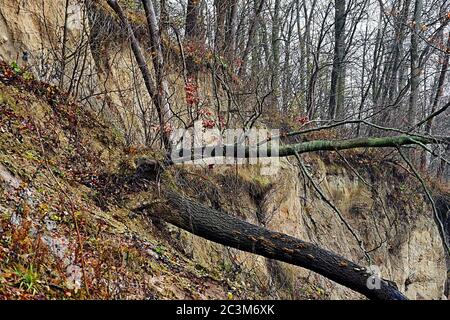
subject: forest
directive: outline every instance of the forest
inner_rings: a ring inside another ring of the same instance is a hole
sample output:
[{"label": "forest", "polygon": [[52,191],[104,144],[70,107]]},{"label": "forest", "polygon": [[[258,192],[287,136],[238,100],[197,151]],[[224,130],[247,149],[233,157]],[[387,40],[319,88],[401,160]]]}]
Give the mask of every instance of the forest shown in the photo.
[{"label": "forest", "polygon": [[30,1],[0,0],[0,300],[17,299],[371,299],[379,300],[448,299],[450,287],[450,49],[450,2],[446,0],[45,0]]}]

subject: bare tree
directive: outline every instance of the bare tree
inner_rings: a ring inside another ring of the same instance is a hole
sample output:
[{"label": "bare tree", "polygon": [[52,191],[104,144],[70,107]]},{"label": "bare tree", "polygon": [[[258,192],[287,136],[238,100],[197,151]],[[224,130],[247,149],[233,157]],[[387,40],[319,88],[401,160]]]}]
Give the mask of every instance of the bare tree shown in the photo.
[{"label": "bare tree", "polygon": [[343,105],[344,101],[345,79],[344,56],[345,58],[345,32],[346,16],[347,16],[345,0],[335,0],[335,25],[334,32],[335,36],[333,60],[333,66],[331,76],[331,81],[330,88],[331,88],[329,104],[329,119],[342,119]]}]

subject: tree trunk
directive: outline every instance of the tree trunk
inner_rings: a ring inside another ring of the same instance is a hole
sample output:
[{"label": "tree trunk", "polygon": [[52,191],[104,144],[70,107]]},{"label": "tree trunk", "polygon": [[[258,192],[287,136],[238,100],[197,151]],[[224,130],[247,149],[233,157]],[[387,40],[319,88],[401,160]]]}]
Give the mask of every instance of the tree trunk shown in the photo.
[{"label": "tree trunk", "polygon": [[231,62],[234,57],[235,53],[236,37],[236,24],[238,5],[238,0],[229,0],[229,7],[226,25],[225,34],[225,52],[227,59]]},{"label": "tree trunk", "polygon": [[408,125],[410,126],[415,123],[419,93],[419,83],[421,71],[419,64],[419,56],[418,52],[419,40],[419,36],[421,20],[422,10],[422,0],[415,0],[414,14],[413,23],[413,30],[411,36],[410,58],[411,62],[411,77],[410,81],[411,85],[411,91],[409,100],[408,119]]},{"label": "tree trunk", "polygon": [[[168,83],[165,77],[164,70],[164,58],[162,50],[160,34],[158,26],[155,12],[152,1],[148,0],[142,0],[142,1],[146,15],[149,32],[153,65],[155,70],[157,90],[156,97],[159,101],[158,103],[162,108],[164,123],[166,126],[172,116],[172,112],[170,106],[168,98],[169,96]],[[169,141],[165,141],[165,145],[169,146]],[[167,136],[165,136],[166,140]]]},{"label": "tree trunk", "polygon": [[68,21],[69,11],[68,13],[69,5],[69,0],[65,0],[65,5],[64,24],[63,29],[62,48],[61,57],[61,73],[59,81],[59,87],[62,91],[64,84],[64,80],[66,65],[66,57],[68,32]]},{"label": "tree trunk", "polygon": [[[447,70],[449,66],[449,62],[450,54],[445,54],[443,58],[443,62],[440,70],[438,82],[436,88],[436,92],[433,99],[430,114],[434,114],[438,105],[443,94],[443,89]],[[425,130],[426,134],[431,135],[434,117],[428,120],[425,125]],[[425,169],[426,163],[425,151],[422,155],[421,163],[421,167]],[[446,47],[450,49],[450,34],[449,32]]]},{"label": "tree trunk", "polygon": [[[167,4],[167,0],[161,0],[160,3],[160,37],[162,39],[161,44],[163,52],[163,56],[166,52],[166,48],[167,44],[170,40],[168,34],[168,30],[170,26],[170,17],[168,11]],[[164,42],[167,41],[167,43]]]},{"label": "tree trunk", "polygon": [[282,88],[282,110],[281,108],[283,118],[288,117],[288,108],[292,91],[291,83],[292,79],[291,78],[292,76],[290,64],[291,62],[291,50],[290,45],[292,40],[294,25],[294,10],[291,10],[290,18],[289,20],[287,34],[284,48],[284,63],[283,67]]},{"label": "tree trunk", "polygon": [[216,12],[216,24],[215,45],[215,49],[216,53],[220,55],[223,53],[225,36],[225,25],[227,9],[227,1],[225,0],[214,0],[214,4]]},{"label": "tree trunk", "polygon": [[[186,15],[185,26],[185,41],[190,44],[196,47],[204,45],[204,32],[202,24],[203,24],[201,12],[201,8],[202,0],[188,0]],[[194,57],[191,54],[187,56],[186,60],[187,76],[197,81],[198,71],[198,66],[195,61]]]},{"label": "tree trunk", "polygon": [[335,40],[334,47],[333,64],[331,76],[329,106],[329,117],[331,120],[336,119],[341,119],[342,117],[344,94],[345,85],[344,70],[345,42],[346,7],[345,0],[335,0]]},{"label": "tree trunk", "polygon": [[[416,121],[416,114],[418,109],[419,89],[419,84],[421,72],[421,69],[419,65],[419,55],[418,51],[419,41],[419,36],[421,20],[422,10],[422,0],[415,0],[413,23],[413,29],[411,35],[410,57],[410,61],[411,65],[410,70],[411,75],[410,78],[410,84],[411,90],[409,98],[409,102],[407,120],[409,126],[413,125]],[[417,158],[415,150],[414,149],[409,152],[409,155],[414,164]]]},{"label": "tree trunk", "polygon": [[[378,114],[375,121],[380,124],[394,125],[394,122],[399,123],[402,118],[396,119],[392,119],[390,110],[386,109],[386,106],[395,101],[398,95],[399,83],[399,79],[398,74],[403,62],[401,55],[405,38],[405,31],[408,21],[408,17],[411,0],[404,0],[402,7],[401,2],[399,0],[397,9],[395,10],[400,11],[400,15],[395,21],[395,26],[393,43],[390,49],[390,53],[386,54],[385,62],[386,66],[383,73],[382,80],[382,90],[377,104]],[[375,133],[373,129],[371,133]]]},{"label": "tree trunk", "polygon": [[141,50],[140,45],[134,34],[133,30],[130,25],[127,18],[124,13],[122,9],[116,0],[107,0],[108,5],[112,8],[119,18],[130,40],[132,50],[142,75],[147,91],[155,105],[159,119],[162,141],[166,150],[170,150],[169,138],[164,129],[166,124],[165,113],[161,105],[158,93],[154,83],[151,77],[149,69],[146,61],[143,55]]},{"label": "tree trunk", "polygon": [[251,19],[251,23],[249,28],[247,42],[241,57],[242,61],[242,63],[239,69],[238,74],[241,75],[245,72],[246,68],[246,65],[248,56],[252,49],[253,43],[255,37],[256,27],[260,14],[261,13],[265,3],[265,0],[259,0],[258,6],[255,7],[255,10],[253,18]]},{"label": "tree trunk", "polygon": [[[296,265],[313,271],[362,294],[371,299],[386,300],[406,300],[405,296],[397,289],[394,283],[378,278],[370,273],[367,269],[356,264],[334,253],[321,248],[315,245],[278,232],[271,231],[265,228],[254,225],[227,214],[207,207],[182,196],[173,191],[163,189],[163,195],[167,198],[165,202],[156,201],[139,206],[135,211],[144,212],[206,239],[244,251]],[[379,286],[375,290],[371,285],[374,279]]]},{"label": "tree trunk", "polygon": [[174,150],[171,156],[171,161],[176,162],[180,162],[217,157],[249,158],[254,157],[258,158],[263,157],[285,157],[297,154],[319,151],[330,151],[343,150],[357,148],[378,148],[397,147],[407,145],[423,144],[450,143],[450,137],[435,137],[429,138],[420,136],[408,135],[398,135],[400,136],[364,138],[358,138],[343,140],[317,140],[294,144],[286,145],[278,147],[264,146],[253,147],[236,145],[220,145],[206,146],[195,148]]},{"label": "tree trunk", "polygon": [[273,103],[276,112],[280,112],[282,104],[282,98],[280,84],[280,24],[281,26],[280,20],[281,0],[275,0],[273,12],[271,43],[272,56],[271,65],[271,71],[273,76],[272,87],[274,100]]},{"label": "tree trunk", "polygon": [[[299,66],[299,91],[301,95],[300,105],[304,106],[306,103],[305,95],[306,91],[306,80],[307,76],[306,71],[306,48],[305,50],[306,44],[306,37],[302,31],[301,22],[301,5],[299,0],[296,0],[296,24],[298,37],[300,57]],[[306,108],[304,110],[300,110],[302,114],[306,114],[307,111]]]}]

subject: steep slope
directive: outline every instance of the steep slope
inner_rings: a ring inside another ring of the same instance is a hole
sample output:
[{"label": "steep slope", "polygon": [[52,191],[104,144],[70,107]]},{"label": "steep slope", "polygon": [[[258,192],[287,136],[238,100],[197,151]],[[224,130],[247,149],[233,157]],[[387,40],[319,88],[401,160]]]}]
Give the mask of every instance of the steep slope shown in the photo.
[{"label": "steep slope", "polygon": [[[103,196],[97,193],[104,181],[101,177],[114,173],[118,175],[132,172],[127,164],[134,157],[127,152],[120,135],[103,124],[92,115],[71,103],[52,86],[18,76],[6,65],[2,64],[0,70],[0,182],[0,298],[7,298],[104,298],[138,298],[142,299],[183,298],[187,299],[210,298],[226,298],[231,287],[239,289],[242,285],[225,276],[220,269],[206,269],[176,250],[168,236],[163,234],[144,217],[139,217],[117,204],[100,202]],[[259,296],[250,290],[243,297],[253,298]],[[239,297],[239,291],[235,290],[235,295]]]},{"label": "steep slope", "polygon": [[[45,298],[60,297],[83,298],[281,298],[361,298],[353,292],[309,271],[211,243],[166,224],[155,223],[130,211],[129,200],[138,195],[141,184],[127,183],[134,178],[135,160],[142,156],[159,157],[155,152],[126,147],[120,133],[107,123],[81,108],[53,86],[37,81],[3,63],[0,69],[0,180],[2,187],[0,225],[0,295],[5,298]],[[336,155],[321,154],[305,157],[308,175],[299,171],[295,162],[283,161],[277,176],[262,176],[260,166],[217,166],[213,168],[175,167],[165,173],[190,196],[215,208],[229,212],[255,224],[313,242],[355,261],[367,265],[362,250],[334,211],[312,187],[308,174],[318,181],[325,197],[333,201],[345,219],[364,241],[366,250],[370,251],[371,263],[380,267],[383,275],[396,282],[407,296],[414,299],[427,298],[439,299],[443,296],[446,277],[445,258],[440,238],[431,216],[431,211],[412,176],[396,162],[379,154],[356,151],[347,153],[345,162]]]},{"label": "steep slope", "polygon": [[[52,84],[57,84],[60,61],[50,50],[60,51],[65,0],[22,2],[3,0],[0,9],[0,57],[9,63],[2,65],[0,91],[0,181],[2,186],[0,198],[0,290],[2,297],[30,298],[59,297],[84,298],[227,298],[361,298],[353,292],[306,270],[220,246],[168,225],[155,223],[130,211],[125,202],[139,192],[123,183],[134,175],[135,160],[141,156],[159,157],[157,152],[130,147],[130,141],[146,139],[139,116],[152,111],[141,107],[150,105],[140,78],[136,76],[134,61],[128,45],[114,29],[114,23],[100,11],[92,11],[91,21],[82,20],[81,5],[74,4],[69,11],[69,48],[83,47],[81,56],[66,62],[66,71],[74,77],[65,80],[65,88],[74,87],[72,94],[84,102],[82,106],[73,103],[53,86],[32,80],[32,74]],[[371,257],[370,264],[379,266],[384,276],[396,282],[409,298],[442,298],[447,273],[442,245],[428,205],[415,178],[399,163],[384,154],[360,151],[345,153],[346,162],[335,154],[320,154],[303,157],[307,170],[329,200],[335,203],[344,219],[358,233]],[[295,158],[281,161],[281,169],[276,176],[263,176],[259,166],[199,168],[175,168],[167,173],[194,198],[259,225],[316,243],[361,264],[368,264],[361,249],[338,215],[316,191],[306,174],[299,168]],[[178,75],[170,75],[173,100],[184,102],[184,84]],[[208,74],[201,74],[200,89],[205,100],[214,99]],[[442,193],[439,204],[443,217],[448,216],[448,194]],[[97,36],[102,42],[102,48],[92,48],[85,33]],[[28,71],[20,75],[8,66],[15,60]],[[108,123],[87,111],[103,111],[108,117]],[[87,284],[91,290],[73,290]],[[23,51],[29,54],[27,62],[22,59]],[[132,17],[139,30],[139,22],[139,17]]]}]

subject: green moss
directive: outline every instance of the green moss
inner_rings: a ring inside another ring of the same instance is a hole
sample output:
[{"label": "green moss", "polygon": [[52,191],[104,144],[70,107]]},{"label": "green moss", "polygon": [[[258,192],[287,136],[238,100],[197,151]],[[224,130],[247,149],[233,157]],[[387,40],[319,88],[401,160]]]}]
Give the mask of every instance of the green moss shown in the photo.
[{"label": "green moss", "polygon": [[155,252],[159,255],[164,255],[164,254],[166,250],[166,248],[164,246],[160,245],[156,246],[153,250]]},{"label": "green moss", "polygon": [[24,157],[29,160],[39,161],[40,158],[38,154],[33,150],[28,150],[24,153]]},{"label": "green moss", "polygon": [[16,111],[17,110],[16,105],[16,101],[12,96],[8,95],[4,92],[0,92],[0,104],[2,104],[10,108],[14,111]]},{"label": "green moss", "polygon": [[10,220],[12,214],[9,210],[5,208],[0,211],[0,218],[3,220]]},{"label": "green moss", "polygon": [[165,170],[162,174],[161,176],[162,180],[166,186],[173,190],[178,190],[177,182],[175,177],[172,173],[171,170]]},{"label": "green moss", "polygon": [[111,131],[111,135],[115,142],[119,142],[121,143],[125,141],[125,139],[123,133],[117,128],[113,126],[112,125]]},{"label": "green moss", "polygon": [[254,176],[253,177],[253,182],[254,182],[263,188],[269,187],[271,183],[270,179],[266,176],[258,175]]}]

